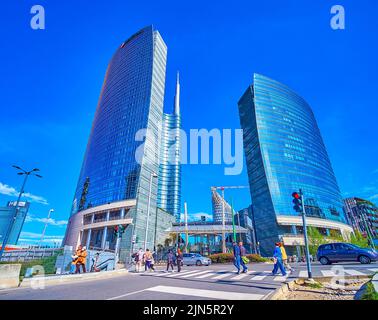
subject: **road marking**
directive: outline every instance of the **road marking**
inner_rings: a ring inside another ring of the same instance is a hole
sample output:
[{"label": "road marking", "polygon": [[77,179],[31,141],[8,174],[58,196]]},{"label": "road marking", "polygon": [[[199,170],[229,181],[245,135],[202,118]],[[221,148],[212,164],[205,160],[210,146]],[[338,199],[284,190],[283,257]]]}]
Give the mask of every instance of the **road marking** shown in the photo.
[{"label": "road marking", "polygon": [[194,270],[190,271],[186,271],[182,272],[179,273],[175,272],[171,274],[170,274],[167,276],[165,277],[175,277],[188,274],[195,273],[199,271],[200,270]]},{"label": "road marking", "polygon": [[374,268],[370,269],[367,270],[374,272],[378,272],[378,268]]},{"label": "road marking", "polygon": [[[210,272],[210,273],[199,276],[197,276],[194,278],[201,279],[213,276],[218,274],[218,272]],[[222,271],[219,271],[223,273],[224,272],[226,272],[226,270]]]},{"label": "road marking", "polygon": [[321,272],[323,275],[324,276],[328,276],[333,277],[337,275],[332,271],[330,270],[321,270]]},{"label": "road marking", "polygon": [[228,272],[221,274],[210,279],[217,280],[222,279],[227,277],[231,275],[229,272]]},{"label": "road marking", "polygon": [[303,270],[299,272],[299,276],[297,277],[302,278],[307,278],[308,276],[308,271]]},{"label": "road marking", "polygon": [[354,276],[358,276],[365,275],[365,274],[359,271],[355,270],[349,270],[345,269],[344,271],[346,271],[344,272]]},{"label": "road marking", "polygon": [[243,293],[239,292],[219,291],[210,290],[196,289],[181,287],[159,286],[149,288],[145,291],[151,291],[156,292],[173,294],[191,296],[206,298],[210,298],[224,300],[260,300],[265,296],[260,294]]},{"label": "road marking", "polygon": [[[267,277],[271,272],[267,271],[262,271],[264,272],[257,273],[259,274],[255,276],[250,279],[250,281],[260,281]],[[261,274],[265,274],[266,275],[261,275]]]},{"label": "road marking", "polygon": [[182,278],[188,278],[188,277],[200,275],[205,274],[212,271],[213,270],[205,270],[207,271],[203,271],[195,273],[188,274],[181,277]]},{"label": "road marking", "polygon": [[288,276],[288,274],[285,276],[277,276],[272,280],[275,281],[281,281],[281,282],[286,280]]},{"label": "road marking", "polygon": [[144,289],[142,290],[140,290],[128,293],[114,297],[106,299],[107,300],[115,300],[131,295],[143,292],[146,290]]},{"label": "road marking", "polygon": [[243,273],[240,274],[236,276],[231,278],[230,280],[240,280],[248,276],[252,273],[250,270],[249,272]]}]

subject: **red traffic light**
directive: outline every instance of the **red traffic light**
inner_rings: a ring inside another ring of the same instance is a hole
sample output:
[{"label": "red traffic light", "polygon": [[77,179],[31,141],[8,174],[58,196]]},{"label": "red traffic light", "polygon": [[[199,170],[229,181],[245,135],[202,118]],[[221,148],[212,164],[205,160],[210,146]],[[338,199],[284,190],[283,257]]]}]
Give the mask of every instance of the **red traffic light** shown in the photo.
[{"label": "red traffic light", "polygon": [[294,192],[292,193],[292,197],[296,199],[300,199],[302,197],[298,194],[300,193]]}]

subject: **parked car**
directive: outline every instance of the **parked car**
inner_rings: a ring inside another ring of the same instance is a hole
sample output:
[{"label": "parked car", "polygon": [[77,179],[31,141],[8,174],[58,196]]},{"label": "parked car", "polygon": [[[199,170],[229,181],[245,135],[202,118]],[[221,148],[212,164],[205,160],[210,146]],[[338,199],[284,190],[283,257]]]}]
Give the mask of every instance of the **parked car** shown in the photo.
[{"label": "parked car", "polygon": [[337,262],[346,262],[357,261],[363,264],[369,264],[373,261],[378,261],[378,251],[374,249],[370,248],[362,248],[352,244],[346,243],[327,243],[319,246],[317,253],[317,258],[321,264],[325,265]]},{"label": "parked car", "polygon": [[211,265],[211,260],[208,258],[202,256],[202,255],[195,253],[184,253],[183,256],[183,264],[186,265],[195,265],[199,266],[204,265],[208,266]]}]

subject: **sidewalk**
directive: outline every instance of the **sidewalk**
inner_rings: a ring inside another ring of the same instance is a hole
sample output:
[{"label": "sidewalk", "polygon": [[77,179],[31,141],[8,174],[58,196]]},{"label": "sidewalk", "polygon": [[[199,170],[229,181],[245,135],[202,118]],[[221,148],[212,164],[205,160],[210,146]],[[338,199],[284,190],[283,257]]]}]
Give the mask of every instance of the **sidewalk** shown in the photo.
[{"label": "sidewalk", "polygon": [[110,277],[120,276],[123,275],[128,274],[129,271],[126,269],[118,269],[118,270],[95,272],[76,274],[54,275],[40,276],[36,276],[29,278],[24,278],[19,287],[31,287],[35,285],[42,284],[46,286],[50,285],[65,284],[72,282],[86,281],[93,280],[102,279]]}]

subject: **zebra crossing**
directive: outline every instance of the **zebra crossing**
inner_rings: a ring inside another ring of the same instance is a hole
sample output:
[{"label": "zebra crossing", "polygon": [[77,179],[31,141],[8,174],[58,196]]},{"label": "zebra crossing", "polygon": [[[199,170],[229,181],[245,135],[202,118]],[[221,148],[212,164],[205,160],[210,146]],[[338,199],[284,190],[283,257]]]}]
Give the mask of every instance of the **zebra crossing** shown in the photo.
[{"label": "zebra crossing", "polygon": [[[199,269],[193,270],[184,270],[180,273],[176,272],[157,271],[152,273],[142,273],[145,275],[156,277],[186,279],[203,280],[226,281],[235,282],[239,281],[244,282],[256,282],[260,281],[277,282],[277,283],[284,282],[289,279],[302,278],[307,278],[307,270],[300,270],[296,272],[292,272],[288,271],[286,277],[280,274],[272,275],[271,271],[249,271],[246,273],[235,274],[237,272],[223,269],[214,270],[210,269],[203,270]],[[318,270],[318,276],[330,277],[347,275],[352,276],[366,276],[378,272],[378,268],[373,268],[360,270],[338,267],[340,268],[333,268],[325,270]]]},{"label": "zebra crossing", "polygon": [[235,272],[227,270],[197,270],[190,270],[179,272],[171,272],[159,271],[152,273],[145,273],[142,275],[147,275],[155,277],[173,278],[184,279],[202,279],[211,280],[234,281],[262,281],[266,279],[277,282],[284,282],[290,275],[289,271],[286,276],[278,275],[273,276],[270,271],[249,271],[246,273],[240,273],[238,276]]}]

